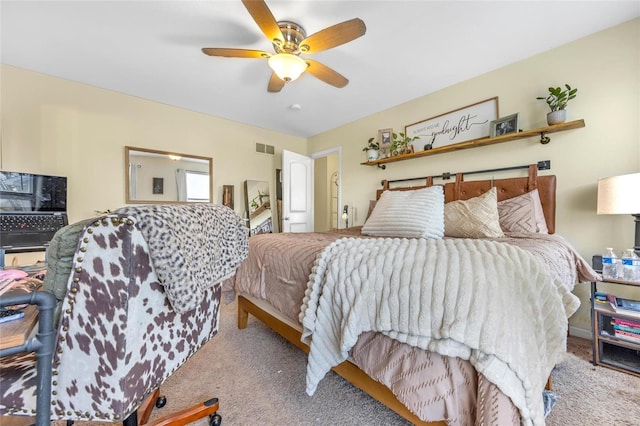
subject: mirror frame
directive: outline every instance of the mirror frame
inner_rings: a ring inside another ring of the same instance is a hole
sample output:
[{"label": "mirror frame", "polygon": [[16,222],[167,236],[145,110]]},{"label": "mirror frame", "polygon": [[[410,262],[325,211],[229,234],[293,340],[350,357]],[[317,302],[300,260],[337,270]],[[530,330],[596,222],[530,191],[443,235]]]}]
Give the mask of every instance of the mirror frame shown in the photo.
[{"label": "mirror frame", "polygon": [[153,154],[164,155],[168,157],[171,155],[178,156],[184,158],[190,158],[198,160],[203,160],[208,162],[209,183],[209,203],[213,203],[213,182],[212,157],[207,157],[159,150],[135,147],[125,146],[125,159],[124,163],[125,185],[125,200],[126,204],[186,204],[192,202],[186,201],[176,201],[150,200],[130,199],[130,177],[129,173],[130,155],[131,151],[136,151]]}]

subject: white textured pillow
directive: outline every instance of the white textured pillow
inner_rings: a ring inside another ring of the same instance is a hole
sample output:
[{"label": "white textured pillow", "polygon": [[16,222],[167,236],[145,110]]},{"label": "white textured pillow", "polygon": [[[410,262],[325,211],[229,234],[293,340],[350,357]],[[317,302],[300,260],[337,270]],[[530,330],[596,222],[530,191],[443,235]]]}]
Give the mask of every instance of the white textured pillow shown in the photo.
[{"label": "white textured pillow", "polygon": [[450,202],[445,205],[445,235],[451,237],[474,238],[488,238],[503,237],[504,235],[500,226],[497,202],[497,192],[495,186],[488,191],[481,195],[467,200],[459,200]]},{"label": "white textured pillow", "polygon": [[427,188],[407,191],[385,191],[377,202],[370,216],[362,227],[362,234],[376,236],[397,237],[432,238],[441,239],[444,234],[444,194],[441,185]]},{"label": "white textured pillow", "polygon": [[548,234],[548,231],[538,191],[539,190],[535,189],[527,193],[498,202],[498,207],[500,226],[504,232],[517,232],[540,233]]}]

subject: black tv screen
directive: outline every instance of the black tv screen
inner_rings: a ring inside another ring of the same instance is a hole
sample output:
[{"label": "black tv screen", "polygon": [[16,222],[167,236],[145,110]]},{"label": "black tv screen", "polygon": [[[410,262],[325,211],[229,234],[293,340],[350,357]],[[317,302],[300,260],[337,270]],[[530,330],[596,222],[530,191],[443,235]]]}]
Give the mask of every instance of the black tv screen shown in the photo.
[{"label": "black tv screen", "polygon": [[13,172],[0,171],[0,212],[67,212],[67,177],[53,176]]}]

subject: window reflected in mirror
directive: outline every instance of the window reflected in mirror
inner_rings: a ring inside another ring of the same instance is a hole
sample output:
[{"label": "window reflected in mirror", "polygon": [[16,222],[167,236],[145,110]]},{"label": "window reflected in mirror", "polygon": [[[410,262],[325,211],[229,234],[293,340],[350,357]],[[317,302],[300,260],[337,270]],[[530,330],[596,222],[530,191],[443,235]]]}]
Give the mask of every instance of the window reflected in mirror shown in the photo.
[{"label": "window reflected in mirror", "polygon": [[212,158],[178,153],[131,147],[126,146],[125,151],[125,179],[126,203],[177,203],[200,202],[212,202],[213,197],[212,174]]}]

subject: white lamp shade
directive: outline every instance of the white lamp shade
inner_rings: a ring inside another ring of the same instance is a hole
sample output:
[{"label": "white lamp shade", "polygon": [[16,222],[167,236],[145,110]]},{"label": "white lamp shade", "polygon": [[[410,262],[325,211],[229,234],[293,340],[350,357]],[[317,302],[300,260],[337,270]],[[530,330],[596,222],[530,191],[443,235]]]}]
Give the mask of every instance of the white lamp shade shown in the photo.
[{"label": "white lamp shade", "polygon": [[301,57],[292,54],[280,53],[270,57],[268,61],[269,66],[280,79],[286,82],[295,80],[307,69],[307,64]]},{"label": "white lamp shade", "polygon": [[600,179],[598,181],[597,210],[597,214],[640,214],[640,173],[630,174]]}]

